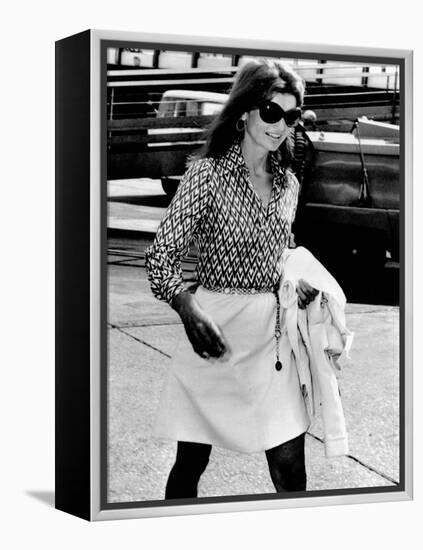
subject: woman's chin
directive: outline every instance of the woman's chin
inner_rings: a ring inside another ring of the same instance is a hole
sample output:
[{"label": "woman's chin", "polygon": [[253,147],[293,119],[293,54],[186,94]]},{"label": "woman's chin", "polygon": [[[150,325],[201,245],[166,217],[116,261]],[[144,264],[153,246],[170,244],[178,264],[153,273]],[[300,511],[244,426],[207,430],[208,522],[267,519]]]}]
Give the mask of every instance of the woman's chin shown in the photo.
[{"label": "woman's chin", "polygon": [[268,146],[269,151],[276,151],[282,144],[285,138],[285,136],[276,139],[269,136],[267,136],[266,142]]}]

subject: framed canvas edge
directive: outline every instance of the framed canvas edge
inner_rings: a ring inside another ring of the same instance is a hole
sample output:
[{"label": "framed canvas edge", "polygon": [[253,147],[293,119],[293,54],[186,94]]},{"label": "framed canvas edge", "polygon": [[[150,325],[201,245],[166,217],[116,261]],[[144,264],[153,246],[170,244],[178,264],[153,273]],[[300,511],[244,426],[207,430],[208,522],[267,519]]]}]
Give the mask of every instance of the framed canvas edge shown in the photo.
[{"label": "framed canvas edge", "polygon": [[[412,149],[413,50],[400,49],[370,48],[316,44],[176,35],[168,35],[100,30],[91,30],[90,123],[90,297],[90,370],[91,392],[90,410],[91,422],[91,451],[90,456],[91,486],[90,517],[92,521],[228,512],[269,510],[296,507],[325,506],[344,504],[360,504],[411,500],[413,496],[413,379],[412,372],[413,318],[412,197],[413,153]],[[102,278],[101,189],[101,120],[100,99],[101,89],[100,66],[102,41],[145,42],[212,47],[244,48],[301,52],[305,54],[344,55],[392,58],[392,62],[402,62],[404,70],[403,87],[401,98],[404,121],[401,139],[403,162],[403,244],[402,259],[404,263],[403,276],[403,311],[400,328],[404,366],[404,399],[403,408],[404,428],[402,436],[404,441],[404,489],[378,493],[374,492],[271,500],[258,500],[252,495],[249,501],[207,503],[180,505],[149,506],[108,509],[102,509],[100,496],[101,480],[101,424],[100,420],[101,352],[101,282]]]},{"label": "framed canvas edge", "polygon": [[364,495],[352,495],[313,497],[267,500],[255,500],[253,495],[249,501],[235,502],[204,503],[181,505],[175,505],[155,507],[131,508],[93,511],[92,521],[106,521],[110,520],[176,516],[200,514],[230,513],[234,512],[276,510],[290,508],[300,508],[320,506],[351,505],[389,502],[398,501],[408,501],[413,498],[405,491],[385,493],[371,493]]},{"label": "framed canvas edge", "polygon": [[197,35],[185,35],[150,33],[145,33],[92,29],[91,34],[93,40],[140,42],[163,43],[182,47],[186,45],[213,48],[237,48],[248,49],[277,50],[287,52],[298,52],[312,54],[324,54],[330,56],[343,56],[347,55],[377,57],[387,57],[400,60],[406,58],[413,51],[406,49],[393,49],[389,48],[326,44],[299,42],[285,42],[280,41],[237,38],[201,36]]},{"label": "framed canvas edge", "polygon": [[403,166],[404,214],[403,231],[403,253],[401,258],[404,262],[403,299],[403,319],[402,336],[404,359],[404,446],[405,458],[404,463],[405,469],[404,476],[405,492],[413,499],[413,98],[413,51],[408,51],[404,56],[404,76],[403,85],[406,98],[403,99],[404,128],[402,136]]}]

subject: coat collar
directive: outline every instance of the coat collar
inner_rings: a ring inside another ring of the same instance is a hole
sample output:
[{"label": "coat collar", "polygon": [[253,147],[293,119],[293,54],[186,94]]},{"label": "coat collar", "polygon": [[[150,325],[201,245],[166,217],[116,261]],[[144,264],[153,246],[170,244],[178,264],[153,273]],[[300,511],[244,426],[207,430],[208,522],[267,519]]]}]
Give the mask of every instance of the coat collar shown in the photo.
[{"label": "coat collar", "polygon": [[[231,172],[234,170],[248,171],[241,149],[241,142],[238,138],[229,148],[225,154],[220,157],[217,161],[221,168]],[[282,185],[284,180],[285,170],[280,164],[278,160],[278,154],[275,152],[269,152],[269,159],[271,172],[274,177],[274,182]]]}]

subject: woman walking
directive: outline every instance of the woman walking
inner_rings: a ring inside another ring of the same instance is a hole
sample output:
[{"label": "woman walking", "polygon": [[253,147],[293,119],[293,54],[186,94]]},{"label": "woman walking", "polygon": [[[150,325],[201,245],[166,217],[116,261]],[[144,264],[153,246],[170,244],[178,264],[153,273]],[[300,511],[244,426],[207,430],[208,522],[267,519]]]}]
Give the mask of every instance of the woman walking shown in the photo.
[{"label": "woman walking", "polygon": [[[187,337],[175,352],[156,420],[155,435],[178,441],[176,461],[170,473],[165,498],[196,498],[198,482],[207,465],[213,445],[245,453],[265,451],[275,491],[303,491],[307,488],[304,455],[304,435],[310,422],[304,403],[293,357],[281,319],[277,289],[283,272],[283,253],[289,243],[298,197],[298,182],[288,167],[290,160],[290,129],[300,118],[304,92],[303,82],[293,71],[276,61],[255,60],[240,69],[227,102],[210,129],[205,146],[199,158],[191,163],[159,228],[154,243],[147,251],[146,264],[151,287],[155,296],[168,302],[180,315]],[[182,281],[180,260],[192,242],[196,243],[199,254],[197,272],[200,285],[194,294],[186,290]],[[304,308],[318,292],[302,279],[297,286],[299,306]]]}]

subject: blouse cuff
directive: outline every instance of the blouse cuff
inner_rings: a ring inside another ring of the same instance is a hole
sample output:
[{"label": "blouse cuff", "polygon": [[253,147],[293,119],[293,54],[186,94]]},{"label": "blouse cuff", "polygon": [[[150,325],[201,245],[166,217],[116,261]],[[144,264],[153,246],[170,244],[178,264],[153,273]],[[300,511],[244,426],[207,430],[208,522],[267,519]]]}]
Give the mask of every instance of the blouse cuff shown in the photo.
[{"label": "blouse cuff", "polygon": [[165,300],[170,304],[168,305],[172,305],[174,299],[177,295],[186,290],[186,289],[185,285],[181,282],[177,282],[176,284],[172,284],[168,286],[164,294],[164,295]]}]

